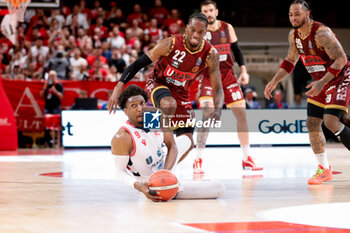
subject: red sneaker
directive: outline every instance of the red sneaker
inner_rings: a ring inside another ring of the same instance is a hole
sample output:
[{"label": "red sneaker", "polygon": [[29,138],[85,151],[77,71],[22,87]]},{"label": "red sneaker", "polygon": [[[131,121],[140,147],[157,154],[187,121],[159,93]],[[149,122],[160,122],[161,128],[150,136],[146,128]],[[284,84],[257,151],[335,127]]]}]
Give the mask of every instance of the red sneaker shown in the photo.
[{"label": "red sneaker", "polygon": [[204,171],[202,169],[202,159],[200,158],[198,158],[194,160],[193,167],[193,173],[196,174],[204,174]]},{"label": "red sneaker", "polygon": [[331,167],[328,169],[323,168],[321,165],[318,165],[318,168],[316,172],[308,181],[308,182],[309,185],[313,185],[322,184],[323,182],[331,180],[333,178],[332,173]]},{"label": "red sneaker", "polygon": [[242,160],[242,165],[243,169],[252,170],[254,171],[263,170],[263,167],[257,167],[255,163],[251,157],[249,155],[247,159],[248,160]]}]

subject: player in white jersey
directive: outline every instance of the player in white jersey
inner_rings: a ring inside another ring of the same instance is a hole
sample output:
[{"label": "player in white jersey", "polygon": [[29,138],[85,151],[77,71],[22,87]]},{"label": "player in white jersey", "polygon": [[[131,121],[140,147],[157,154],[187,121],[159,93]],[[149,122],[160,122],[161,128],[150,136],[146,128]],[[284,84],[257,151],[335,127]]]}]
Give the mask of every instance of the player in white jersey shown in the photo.
[{"label": "player in white jersey", "polygon": [[[149,194],[149,185],[147,181],[149,177],[156,171],[162,169],[172,170],[177,162],[182,156],[185,151],[178,151],[174,139],[172,131],[158,131],[143,129],[143,110],[146,106],[148,95],[142,88],[132,85],[124,90],[120,96],[118,102],[121,108],[128,117],[128,121],[121,127],[113,138],[111,144],[112,154],[114,155],[117,174],[117,179],[129,186],[141,192],[148,198],[154,201],[159,201],[161,197]],[[224,187],[220,182],[210,180],[206,181],[190,181],[180,182],[180,190],[176,198],[216,198],[222,195],[224,191]],[[166,145],[167,149],[167,155],[163,150]]]}]

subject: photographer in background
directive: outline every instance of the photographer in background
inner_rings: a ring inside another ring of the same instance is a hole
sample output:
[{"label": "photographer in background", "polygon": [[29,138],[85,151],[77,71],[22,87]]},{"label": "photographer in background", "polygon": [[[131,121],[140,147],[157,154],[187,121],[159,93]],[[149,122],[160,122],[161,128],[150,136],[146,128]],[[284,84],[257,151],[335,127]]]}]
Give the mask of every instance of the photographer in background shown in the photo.
[{"label": "photographer in background", "polygon": [[61,101],[63,97],[63,86],[60,82],[59,84],[56,71],[50,69],[49,74],[47,81],[46,79],[44,85],[44,86],[40,93],[40,97],[45,97],[45,103],[44,114],[60,114],[61,112]]}]

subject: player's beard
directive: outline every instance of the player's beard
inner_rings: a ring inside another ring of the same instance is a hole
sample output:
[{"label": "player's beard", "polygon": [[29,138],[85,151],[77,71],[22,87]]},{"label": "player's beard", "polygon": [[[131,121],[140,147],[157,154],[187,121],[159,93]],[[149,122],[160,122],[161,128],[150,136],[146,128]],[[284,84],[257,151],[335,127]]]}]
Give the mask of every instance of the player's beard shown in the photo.
[{"label": "player's beard", "polygon": [[306,24],[306,17],[304,17],[298,25],[293,26],[293,23],[292,26],[294,29],[298,29],[304,25]]},{"label": "player's beard", "polygon": [[216,21],[216,17],[208,17],[208,24],[213,25]]}]

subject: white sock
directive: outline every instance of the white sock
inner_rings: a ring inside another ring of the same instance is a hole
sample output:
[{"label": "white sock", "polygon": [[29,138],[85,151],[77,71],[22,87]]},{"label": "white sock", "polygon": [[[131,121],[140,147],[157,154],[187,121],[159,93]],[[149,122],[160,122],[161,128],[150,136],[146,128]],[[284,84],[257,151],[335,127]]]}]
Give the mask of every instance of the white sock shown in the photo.
[{"label": "white sock", "polygon": [[249,155],[250,155],[250,145],[248,144],[246,145],[241,145],[241,147],[243,154],[243,160],[247,160]]},{"label": "white sock", "polygon": [[202,156],[203,150],[205,149],[197,147],[196,146],[197,158],[201,158]]},{"label": "white sock", "polygon": [[323,168],[328,169],[329,169],[329,165],[327,156],[326,152],[323,153],[315,154],[317,160],[319,165],[321,165]]}]

